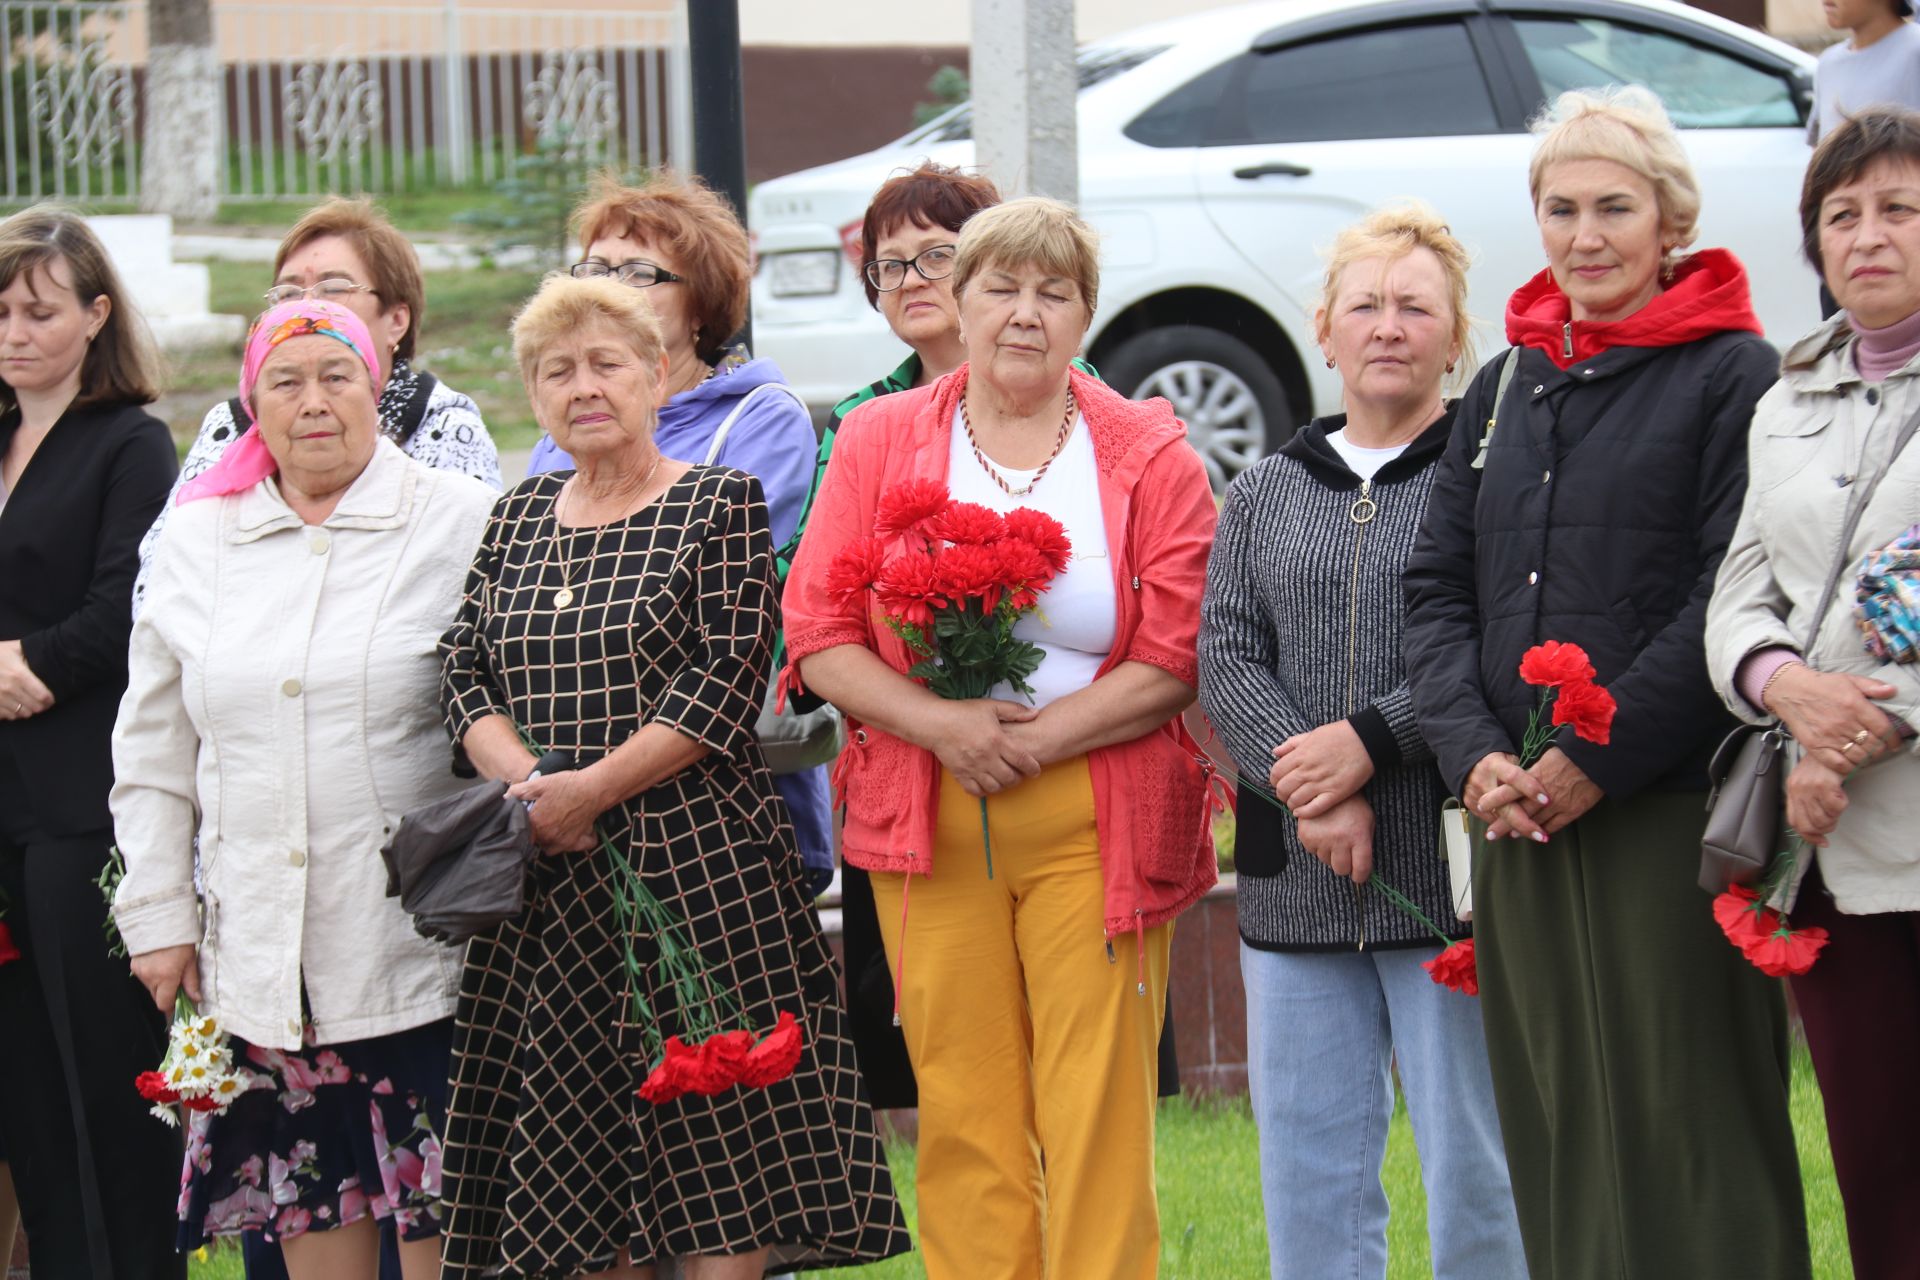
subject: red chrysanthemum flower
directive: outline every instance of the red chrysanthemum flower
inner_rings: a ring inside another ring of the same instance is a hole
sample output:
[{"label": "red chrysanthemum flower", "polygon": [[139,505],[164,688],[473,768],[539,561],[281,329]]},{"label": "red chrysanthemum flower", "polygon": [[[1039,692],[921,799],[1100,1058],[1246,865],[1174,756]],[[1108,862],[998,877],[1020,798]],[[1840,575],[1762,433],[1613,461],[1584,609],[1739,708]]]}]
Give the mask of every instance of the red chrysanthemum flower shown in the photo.
[{"label": "red chrysanthemum flower", "polygon": [[1435,982],[1457,992],[1477,996],[1479,990],[1473,938],[1467,938],[1451,944],[1437,956],[1422,965]]},{"label": "red chrysanthemum flower", "polygon": [[1008,538],[992,547],[998,558],[999,581],[1007,593],[1009,603],[1015,611],[1023,612],[1037,605],[1039,593],[1047,588],[1055,575],[1050,562],[1038,549],[1021,539]]},{"label": "red chrysanthemum flower", "polygon": [[1007,535],[1006,523],[999,514],[980,504],[954,501],[950,503],[943,512],[932,520],[928,527],[933,536],[957,545],[982,545],[996,542]]},{"label": "red chrysanthemum flower", "polygon": [[828,595],[837,604],[844,605],[870,590],[883,572],[887,558],[886,547],[880,538],[867,536],[854,540],[841,548],[827,567],[825,582]]},{"label": "red chrysanthemum flower", "polygon": [[1610,740],[1610,729],[1617,707],[1615,698],[1601,686],[1587,681],[1562,685],[1553,700],[1552,723],[1556,725],[1571,725],[1578,737],[1605,746]]},{"label": "red chrysanthemum flower", "polygon": [[770,1032],[751,1050],[739,1075],[739,1083],[748,1088],[763,1088],[790,1075],[799,1061],[804,1041],[803,1029],[792,1013],[782,1011],[779,1015],[775,1029]]},{"label": "red chrysanthemum flower", "polygon": [[873,587],[882,608],[899,623],[929,631],[933,624],[933,610],[946,607],[948,603],[937,573],[938,556],[924,551],[910,551],[896,555],[889,560]]},{"label": "red chrysanthemum flower", "polygon": [[1064,572],[1072,557],[1071,544],[1062,525],[1052,517],[1040,511],[1022,507],[1006,514],[1004,522],[1009,535],[1032,546],[1046,559],[1054,574]]},{"label": "red chrysanthemum flower", "polygon": [[21,957],[21,953],[11,937],[10,929],[4,922],[0,922],[0,965],[17,960]]},{"label": "red chrysanthemum flower", "polygon": [[1713,914],[1724,934],[1733,945],[1743,950],[1762,941],[1779,927],[1780,916],[1760,901],[1755,890],[1746,886],[1734,885],[1713,899]]},{"label": "red chrysanthemum flower", "polygon": [[1746,959],[1762,972],[1772,977],[1798,976],[1809,971],[1829,939],[1825,928],[1815,927],[1793,929],[1782,919],[1775,931],[1743,949]]},{"label": "red chrysanthemum flower", "polygon": [[1519,668],[1521,679],[1531,685],[1553,687],[1592,682],[1597,674],[1586,652],[1578,645],[1549,640],[1531,648],[1523,655]]},{"label": "red chrysanthemum flower", "polygon": [[662,1061],[650,1073],[637,1091],[638,1095],[647,1101],[656,1105],[673,1100],[687,1091],[690,1070],[697,1061],[698,1055],[677,1036],[669,1036],[665,1043]]},{"label": "red chrysanthemum flower", "polygon": [[897,486],[882,496],[878,505],[874,532],[884,538],[913,532],[925,534],[931,521],[945,511],[951,500],[945,485],[933,480],[913,480]]},{"label": "red chrysanthemum flower", "polygon": [[170,1104],[179,1103],[179,1094],[170,1087],[167,1078],[164,1073],[157,1071],[140,1072],[136,1079],[136,1088],[142,1098],[150,1102]]},{"label": "red chrysanthemum flower", "polygon": [[697,1052],[697,1060],[689,1072],[688,1091],[709,1096],[722,1092],[738,1083],[754,1042],[751,1031],[740,1030],[713,1034],[700,1045]]},{"label": "red chrysanthemum flower", "polygon": [[992,610],[998,602],[1002,591],[1001,561],[997,548],[979,545],[956,545],[935,556],[935,580],[942,594],[955,603],[978,598],[986,610]]}]

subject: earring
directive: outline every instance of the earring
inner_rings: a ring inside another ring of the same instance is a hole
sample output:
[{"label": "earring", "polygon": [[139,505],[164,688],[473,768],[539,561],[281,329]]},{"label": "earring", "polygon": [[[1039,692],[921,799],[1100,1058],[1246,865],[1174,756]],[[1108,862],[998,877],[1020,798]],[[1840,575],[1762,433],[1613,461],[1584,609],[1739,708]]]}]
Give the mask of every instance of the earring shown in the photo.
[{"label": "earring", "polygon": [[1455,363],[1449,362],[1445,367],[1445,373],[1451,375],[1455,370]]},{"label": "earring", "polygon": [[1337,366],[1333,359],[1330,358],[1325,361],[1327,369],[1333,369]]}]

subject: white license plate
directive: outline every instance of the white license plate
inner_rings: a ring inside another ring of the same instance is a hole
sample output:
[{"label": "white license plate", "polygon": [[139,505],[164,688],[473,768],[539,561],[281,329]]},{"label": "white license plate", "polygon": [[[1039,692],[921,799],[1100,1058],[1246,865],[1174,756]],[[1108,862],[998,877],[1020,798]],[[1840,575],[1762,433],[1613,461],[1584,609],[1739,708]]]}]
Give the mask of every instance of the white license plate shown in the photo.
[{"label": "white license plate", "polygon": [[777,253],[769,256],[771,291],[777,296],[798,296],[832,294],[837,286],[837,275],[841,254],[836,250]]}]

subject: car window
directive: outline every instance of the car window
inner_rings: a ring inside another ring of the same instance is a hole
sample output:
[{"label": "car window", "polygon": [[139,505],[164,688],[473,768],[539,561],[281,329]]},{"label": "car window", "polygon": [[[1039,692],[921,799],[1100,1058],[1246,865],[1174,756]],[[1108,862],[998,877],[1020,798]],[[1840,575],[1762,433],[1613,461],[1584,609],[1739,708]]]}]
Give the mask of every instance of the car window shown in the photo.
[{"label": "car window", "polygon": [[1498,133],[1499,125],[1485,79],[1464,27],[1451,21],[1384,27],[1243,55],[1209,71],[1161,100],[1125,129],[1129,138],[1153,146],[1230,145]]},{"label": "car window", "polygon": [[[1077,89],[1083,91],[1135,68],[1163,52],[1168,45],[1149,46],[1094,46],[1083,48],[1076,54]],[[907,144],[971,140],[971,104],[963,104],[950,113],[929,123],[923,131],[909,135],[901,141]]]},{"label": "car window", "polygon": [[1677,126],[1702,128],[1780,127],[1801,125],[1803,119],[1788,77],[1680,37],[1590,17],[1515,16],[1513,25],[1549,100],[1566,90],[1627,83],[1642,84],[1659,95]]}]

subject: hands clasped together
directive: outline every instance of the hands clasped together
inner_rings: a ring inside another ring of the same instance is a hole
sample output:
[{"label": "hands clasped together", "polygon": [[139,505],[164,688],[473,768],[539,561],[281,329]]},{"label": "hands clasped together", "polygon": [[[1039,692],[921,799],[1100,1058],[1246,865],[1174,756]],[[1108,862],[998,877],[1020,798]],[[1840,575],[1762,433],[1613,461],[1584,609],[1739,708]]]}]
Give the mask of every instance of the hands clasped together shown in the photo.
[{"label": "hands clasped together", "polygon": [[1782,668],[1764,691],[1765,709],[1777,716],[1804,752],[1786,784],[1787,824],[1813,847],[1825,847],[1849,802],[1843,784],[1853,773],[1886,757],[1901,745],[1900,725],[1873,702],[1897,695],[1896,686],[1868,677],[1820,672],[1798,663]]}]

